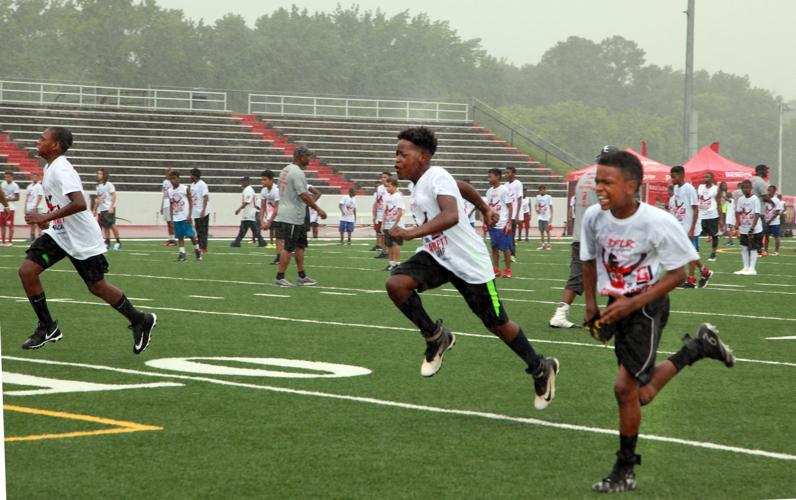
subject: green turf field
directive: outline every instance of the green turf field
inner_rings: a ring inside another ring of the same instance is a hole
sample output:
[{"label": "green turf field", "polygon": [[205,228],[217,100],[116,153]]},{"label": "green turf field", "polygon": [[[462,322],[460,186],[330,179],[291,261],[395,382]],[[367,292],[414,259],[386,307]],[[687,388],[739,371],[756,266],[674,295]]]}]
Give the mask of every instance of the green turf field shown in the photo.
[{"label": "green turf field", "polygon": [[[160,319],[149,348],[142,356],[132,355],[132,340],[123,317],[91,295],[66,261],[43,275],[49,304],[64,333],[64,340],[32,352],[19,349],[36,322],[15,272],[24,254],[24,244],[0,251],[0,289],[8,498],[588,498],[591,484],[609,471],[619,441],[614,434],[618,419],[612,388],[617,365],[612,350],[597,344],[581,330],[549,330],[547,323],[568,273],[569,244],[557,241],[552,252],[536,252],[536,242],[520,244],[514,278],[497,283],[510,316],[521,324],[537,349],[561,360],[557,399],[543,412],[533,410],[533,385],[514,353],[487,332],[450,286],[422,295],[428,310],[460,335],[441,372],[430,380],[418,375],[425,343],[385,296],[385,260],[373,260],[369,240],[348,247],[322,241],[309,248],[308,272],[320,282],[315,288],[273,288],[272,249],[228,248],[225,242],[213,242],[204,262],[175,263],[176,252],[152,242],[126,242],[123,251],[109,253],[110,281]],[[732,370],[711,359],[682,371],[643,413],[637,498],[796,498],[796,253],[794,243],[787,243],[781,257],[760,259],[757,277],[732,275],[741,265],[737,247],[721,252],[710,287],[703,290],[676,290],[658,360],[679,348],[681,336],[706,321],[715,323],[740,360]],[[240,359],[197,359],[182,372],[164,358],[274,358],[329,363],[364,368],[355,373],[309,370],[303,365],[267,366]],[[582,321],[582,300],[577,300],[570,317]]]}]

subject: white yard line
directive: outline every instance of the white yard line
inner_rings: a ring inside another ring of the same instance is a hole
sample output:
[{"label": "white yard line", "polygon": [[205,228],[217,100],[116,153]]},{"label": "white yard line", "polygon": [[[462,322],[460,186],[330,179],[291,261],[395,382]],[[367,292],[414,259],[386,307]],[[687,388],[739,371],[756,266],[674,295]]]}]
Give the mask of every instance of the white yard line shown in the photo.
[{"label": "white yard line", "polygon": [[290,295],[276,294],[260,293],[256,293],[253,295],[258,296],[267,297],[286,298],[290,298]]},{"label": "white yard line", "polygon": [[[618,432],[612,429],[550,421],[526,417],[519,417],[490,412],[461,409],[446,408],[374,398],[272,386],[237,382],[213,378],[171,374],[118,368],[107,366],[24,358],[4,355],[2,359],[48,365],[65,366],[115,372],[141,376],[186,380],[279,393],[345,401],[424,412],[477,418],[553,428],[561,430],[616,436]],[[696,441],[667,436],[648,434],[639,434],[641,439],[752,456],[789,461],[796,461],[796,455],[702,441]]]},{"label": "white yard line", "polygon": [[190,295],[187,297],[192,298],[206,299],[215,300],[224,300],[224,297],[213,296],[195,295]]},{"label": "white yard line", "polygon": [[356,296],[358,294],[353,293],[343,292],[334,292],[322,291],[319,293],[329,295],[352,296]]},{"label": "white yard line", "polygon": [[796,340],[796,336],[783,336],[781,337],[766,337],[766,340]]}]

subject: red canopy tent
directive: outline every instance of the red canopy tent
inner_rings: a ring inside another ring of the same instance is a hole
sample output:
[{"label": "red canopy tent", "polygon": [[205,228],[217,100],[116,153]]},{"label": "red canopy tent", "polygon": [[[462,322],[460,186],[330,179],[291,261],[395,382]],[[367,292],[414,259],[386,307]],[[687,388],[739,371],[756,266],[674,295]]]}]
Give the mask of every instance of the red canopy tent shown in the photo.
[{"label": "red canopy tent", "polygon": [[687,178],[692,184],[697,185],[703,182],[703,175],[709,172],[713,173],[716,182],[720,182],[724,181],[730,184],[728,188],[733,189],[737,183],[754,175],[754,169],[750,167],[734,162],[724,157],[709,146],[705,146],[691,159],[684,166]]}]

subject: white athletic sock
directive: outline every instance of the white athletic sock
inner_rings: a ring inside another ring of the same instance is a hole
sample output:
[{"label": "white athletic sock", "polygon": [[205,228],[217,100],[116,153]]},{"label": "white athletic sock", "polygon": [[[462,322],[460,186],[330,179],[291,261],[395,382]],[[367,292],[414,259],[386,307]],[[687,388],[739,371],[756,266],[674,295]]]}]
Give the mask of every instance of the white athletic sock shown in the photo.
[{"label": "white athletic sock", "polygon": [[750,250],[750,256],[749,258],[750,262],[749,267],[751,270],[755,270],[756,262],[758,257],[758,253],[757,250]]},{"label": "white athletic sock", "polygon": [[741,254],[743,262],[743,269],[745,269],[749,268],[749,260],[750,260],[748,251],[749,247],[745,246],[741,246]]},{"label": "white athletic sock", "polygon": [[200,250],[200,247],[198,243],[194,245],[194,249],[196,250]]},{"label": "white athletic sock", "polygon": [[186,253],[185,248],[184,246],[179,248],[179,252],[180,254],[184,254]]}]

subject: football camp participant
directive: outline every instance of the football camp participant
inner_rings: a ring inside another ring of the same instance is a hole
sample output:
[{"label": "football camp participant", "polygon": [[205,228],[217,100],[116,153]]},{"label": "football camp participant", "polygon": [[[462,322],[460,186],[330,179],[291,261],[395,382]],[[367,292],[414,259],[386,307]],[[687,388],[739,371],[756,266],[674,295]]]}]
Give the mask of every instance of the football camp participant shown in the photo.
[{"label": "football camp participant", "polygon": [[761,203],[757,196],[752,194],[753,183],[748,179],[738,183],[743,195],[737,200],[735,206],[743,266],[741,270],[734,272],[739,275],[756,275],[756,265],[758,254],[762,244],[763,228],[761,213]]},{"label": "football camp participant", "polygon": [[[318,219],[318,215],[317,211],[312,208],[307,207],[307,224],[312,235],[312,239],[318,239],[319,224]],[[308,184],[307,187],[308,191],[313,198],[317,202],[322,195],[321,191],[310,184]]]},{"label": "football camp participant", "polygon": [[201,178],[201,170],[197,168],[193,168],[190,172],[191,183],[190,188],[192,208],[191,215],[197,235],[197,240],[202,254],[207,253],[208,245],[209,221],[209,213],[208,209],[209,199],[209,189],[206,183]]},{"label": "football camp participant", "polygon": [[[475,229],[476,223],[476,212],[478,211],[477,207],[470,202],[466,198],[464,201],[464,206],[465,212],[467,216],[469,224]],[[463,182],[471,186],[471,180],[468,178],[464,179],[463,178]]]},{"label": "football camp participant", "polygon": [[37,154],[47,162],[43,176],[43,188],[49,212],[44,214],[30,213],[25,216],[26,222],[45,228],[44,234],[31,244],[19,269],[19,275],[26,294],[38,319],[38,325],[34,332],[22,345],[23,349],[37,349],[49,342],[59,341],[64,337],[57,322],[53,320],[46,303],[45,293],[38,275],[64,258],[68,258],[91,292],[112,306],[129,320],[133,336],[133,352],[138,355],[148,347],[157,319],[154,314],[144,313],[136,309],[122,292],[104,279],[108,264],[103,254],[106,250],[99,227],[87,209],[85,197],[79,175],[64,155],[73,143],[71,131],[61,127],[53,127],[45,130],[37,143]]},{"label": "football camp participant", "polygon": [[[541,246],[536,250],[551,250],[551,226],[553,215],[553,201],[551,196],[546,193],[546,185],[540,185],[538,188],[538,193],[535,200],[535,210],[538,215],[538,227],[540,232]],[[545,243],[545,232],[547,236],[547,243]]]},{"label": "football camp participant", "polygon": [[[14,203],[20,199],[20,189],[18,184],[14,181],[13,172],[9,170],[4,173],[4,181],[0,184],[0,188],[3,192],[7,201],[7,205],[3,207],[0,213],[0,233],[2,237],[2,244],[11,247],[14,234],[14,224],[16,204]],[[6,233],[8,229],[8,238],[6,241]]]},{"label": "football camp participant", "polygon": [[559,362],[554,358],[545,358],[534,350],[520,327],[509,318],[498,295],[490,265],[490,258],[484,243],[469,224],[464,213],[462,194],[481,209],[487,222],[494,223],[493,215],[471,186],[457,183],[447,171],[440,167],[431,166],[431,160],[437,148],[437,139],[432,131],[425,127],[407,128],[398,135],[395,166],[399,178],[411,181],[413,185],[410,208],[417,227],[408,230],[395,225],[391,230],[392,236],[408,240],[422,238],[422,244],[414,255],[394,269],[385,286],[391,299],[401,312],[418,327],[426,342],[426,351],[421,366],[421,376],[428,377],[435,375],[441,368],[444,354],[455,345],[455,337],[440,321],[434,322],[424,308],[418,293],[438,287],[449,282],[461,293],[470,308],[491,332],[503,340],[522,360],[527,366],[526,372],[532,375],[534,383],[534,407],[540,410],[546,408],[555,396],[555,380],[559,370]]},{"label": "football camp participant", "polygon": [[511,233],[511,256],[516,258],[516,252],[517,228],[521,221],[520,209],[521,209],[524,192],[523,184],[516,177],[516,167],[510,166],[505,169],[505,173],[507,180],[505,184],[512,197],[512,211],[509,217]]},{"label": "football camp participant", "polygon": [[387,179],[391,177],[388,172],[382,172],[373,196],[374,197],[372,210],[374,229],[377,235],[377,242],[373,249],[379,251],[379,254],[373,258],[387,258],[384,242],[384,236],[382,228],[384,206],[383,208],[383,199],[387,192],[386,185]]},{"label": "football camp participant", "polygon": [[531,222],[531,218],[530,199],[527,195],[527,189],[523,194],[522,203],[520,211],[520,216],[521,220],[519,234],[517,238],[517,242],[522,240],[522,230],[524,227],[525,233],[525,241],[528,242],[529,240],[529,231]]},{"label": "football camp participant", "polygon": [[[262,231],[269,231],[269,239],[273,244],[278,225],[274,220],[278,212],[279,200],[279,190],[274,181],[274,173],[269,169],[265,169],[261,175],[261,181],[262,187],[260,195],[261,199],[261,204],[264,208],[264,214],[261,227]],[[276,253],[274,261],[270,264],[275,265],[279,263],[282,247],[282,241],[276,237],[275,244]]]},{"label": "football camp participant", "polygon": [[711,241],[712,249],[708,261],[716,261],[716,252],[719,242],[719,207],[722,205],[721,192],[718,187],[714,182],[714,175],[708,171],[703,177],[704,183],[699,185],[697,189],[697,193],[699,206],[699,219],[702,231],[701,234],[706,235],[711,237]]},{"label": "football camp participant", "polygon": [[306,168],[314,154],[306,146],[300,145],[294,150],[293,162],[282,169],[279,180],[279,209],[275,219],[279,224],[277,237],[283,240],[283,245],[277,275],[272,285],[283,287],[294,286],[284,275],[294,252],[298,275],[297,286],[310,286],[318,283],[306,275],[304,265],[305,250],[308,246],[307,235],[307,226],[305,222],[308,207],[316,210],[321,219],[326,219],[326,212],[316,204],[314,196],[310,194],[306,178],[302,168]]},{"label": "football camp participant", "polygon": [[264,247],[268,245],[263,239],[260,231],[260,227],[256,221],[256,217],[255,194],[254,189],[250,184],[250,179],[247,175],[241,178],[241,187],[243,188],[241,196],[241,204],[235,211],[235,215],[240,214],[241,219],[238,236],[230,243],[230,247],[240,247],[243,239],[249,230],[250,230],[258,242],[258,247]]},{"label": "football camp participant", "polygon": [[173,187],[169,191],[171,221],[173,220],[175,235],[178,241],[178,245],[179,249],[177,261],[182,262],[187,261],[184,238],[188,237],[193,245],[196,260],[202,261],[202,254],[196,238],[194,230],[191,224],[192,204],[192,194],[189,186],[180,183],[180,173],[177,171],[171,171],[169,179]]},{"label": "football camp participant", "polygon": [[338,205],[340,212],[339,224],[340,242],[341,246],[344,242],[344,234],[347,233],[347,244],[351,246],[351,238],[357,215],[357,203],[355,198],[356,194],[354,187],[350,187],[347,195],[341,197]]},{"label": "football camp participant", "polygon": [[99,168],[96,173],[97,183],[96,187],[97,201],[94,208],[94,216],[99,215],[99,223],[102,229],[106,247],[110,250],[110,233],[112,231],[116,241],[112,250],[120,250],[122,247],[116,222],[115,212],[117,196],[115,187],[109,180],[109,176],[103,168]]},{"label": "football camp participant", "polygon": [[[595,182],[599,204],[587,209],[582,220],[581,255],[583,267],[587,325],[593,336],[605,342],[615,337],[615,352],[619,365],[614,391],[619,408],[619,450],[611,473],[592,487],[595,492],[619,492],[636,489],[635,466],[641,463],[636,447],[641,419],[640,407],[650,403],[671,379],[684,368],[706,357],[720,360],[729,368],[735,363],[732,351],[720,340],[717,328],[708,324],[701,325],[695,338],[686,335],[680,350],[656,366],[654,362],[661,335],[669,314],[668,293],[684,280],[683,265],[699,257],[675,217],[636,199],[643,177],[642,165],[635,156],[624,151],[609,151],[599,156]],[[609,297],[607,306],[600,312],[596,293]]]},{"label": "football camp participant", "polygon": [[398,189],[398,183],[397,179],[390,177],[387,182],[387,194],[384,198],[383,231],[385,238],[385,245],[387,249],[389,264],[385,270],[391,271],[400,264],[400,248],[403,244],[403,240],[390,234],[391,228],[396,225],[403,227],[401,220],[404,213],[404,204],[402,195]]},{"label": "football camp participant", "polygon": [[170,217],[171,212],[170,209],[169,191],[172,187],[170,179],[171,168],[167,167],[164,171],[164,179],[162,185],[162,200],[160,212],[167,224],[167,229],[169,237],[164,246],[176,246],[177,243],[174,237],[174,227]]},{"label": "football camp participant", "polygon": [[[685,230],[695,249],[699,251],[699,235],[701,231],[699,224],[699,201],[697,193],[691,184],[685,182],[685,172],[683,166],[675,166],[670,169],[671,182],[674,188],[675,201],[673,206],[670,197],[670,210]],[[697,258],[689,263],[689,272],[688,279],[680,286],[684,288],[705,288],[713,274],[702,262],[697,253]],[[700,269],[700,279],[697,285],[694,274],[696,266]]]},{"label": "football camp participant", "polygon": [[775,237],[775,251],[769,255],[775,256],[779,256],[781,240],[781,215],[784,210],[784,204],[777,195],[777,187],[771,184],[768,189],[769,201],[765,203],[764,225],[768,228],[764,235],[764,254],[768,254],[769,244],[770,237]]},{"label": "football camp participant", "polygon": [[[571,246],[570,273],[561,296],[560,301],[548,324],[551,328],[572,328],[578,326],[568,320],[568,313],[571,305],[577,295],[583,295],[583,280],[582,263],[580,257],[580,247],[581,225],[586,209],[598,202],[595,190],[595,183],[596,169],[584,173],[577,182],[572,200],[574,200],[573,213],[573,234]],[[612,146],[605,146],[602,151],[606,152],[618,149]]]},{"label": "football camp participant", "polygon": [[511,264],[512,232],[512,219],[514,198],[507,184],[501,184],[501,171],[494,167],[487,172],[487,179],[490,186],[486,193],[486,200],[490,208],[500,216],[498,223],[488,228],[491,245],[491,255],[494,277],[500,277],[501,273],[499,264],[500,252],[503,252],[505,268],[502,275],[507,278],[512,278]]},{"label": "football camp participant", "polygon": [[[31,181],[26,190],[25,213],[39,213],[39,209],[43,196],[43,189],[40,181],[40,177],[38,173],[34,172],[31,175]],[[30,241],[34,241],[37,235],[41,236],[41,228],[35,224],[29,224],[30,228]]]}]

